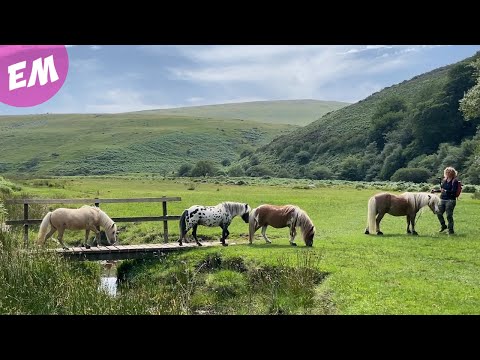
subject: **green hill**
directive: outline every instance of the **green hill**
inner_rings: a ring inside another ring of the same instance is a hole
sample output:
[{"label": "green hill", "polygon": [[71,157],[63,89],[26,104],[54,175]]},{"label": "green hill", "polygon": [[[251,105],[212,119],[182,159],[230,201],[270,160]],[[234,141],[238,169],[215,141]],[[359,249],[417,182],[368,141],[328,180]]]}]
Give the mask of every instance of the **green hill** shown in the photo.
[{"label": "green hill", "polygon": [[246,173],[254,176],[269,175],[318,179],[337,178],[351,180],[390,180],[399,168],[420,168],[432,177],[441,176],[444,165],[452,165],[460,169],[462,177],[472,183],[480,183],[478,153],[475,149],[480,147],[480,135],[475,135],[479,119],[465,121],[458,109],[459,101],[467,90],[474,85],[473,67],[469,66],[475,56],[461,62],[434,70],[380,91],[359,102],[323,116],[316,121],[285,136],[281,136],[241,162]]},{"label": "green hill", "polygon": [[264,123],[269,123],[290,124],[303,126],[312,122],[327,113],[349,105],[348,103],[343,102],[312,100],[283,100],[281,101],[262,101],[213,105],[186,107],[167,109],[141,111],[140,113],[187,116],[226,119],[239,119],[257,121]]},{"label": "green hill", "polygon": [[210,160],[221,169],[221,161],[226,159],[232,162],[238,159],[242,151],[254,149],[269,142],[275,137],[293,130],[295,126],[283,124],[265,124],[251,121],[198,118],[147,113],[132,113],[128,114],[91,114],[8,116],[0,117],[0,173],[15,175],[23,174],[34,175],[78,175],[144,172],[165,174],[177,170],[184,163],[194,164],[199,160]]}]

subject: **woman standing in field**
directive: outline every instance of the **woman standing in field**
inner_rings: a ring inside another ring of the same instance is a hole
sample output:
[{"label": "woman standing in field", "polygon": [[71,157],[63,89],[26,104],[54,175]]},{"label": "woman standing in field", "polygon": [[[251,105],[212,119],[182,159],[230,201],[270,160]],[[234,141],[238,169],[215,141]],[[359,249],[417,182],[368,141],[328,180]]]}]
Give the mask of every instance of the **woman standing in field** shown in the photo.
[{"label": "woman standing in field", "polygon": [[[459,186],[459,182],[457,178],[458,172],[452,167],[446,167],[444,171],[444,176],[441,182],[440,197],[441,201],[439,207],[439,211],[437,216],[441,225],[439,232],[442,232],[448,228],[448,234],[454,234],[454,223],[453,214],[456,203],[457,191]],[[446,212],[448,224],[447,228],[443,214]]]}]

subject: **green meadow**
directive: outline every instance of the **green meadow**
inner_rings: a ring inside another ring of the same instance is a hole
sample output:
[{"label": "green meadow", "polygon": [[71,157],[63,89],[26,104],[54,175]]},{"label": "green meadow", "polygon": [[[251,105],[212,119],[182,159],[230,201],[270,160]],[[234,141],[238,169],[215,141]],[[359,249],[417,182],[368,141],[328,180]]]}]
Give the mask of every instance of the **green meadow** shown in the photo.
[{"label": "green meadow", "polygon": [[[438,234],[439,224],[435,215],[427,208],[419,214],[416,227],[419,236],[406,235],[406,217],[385,216],[381,224],[384,236],[364,235],[368,198],[383,189],[398,193],[408,189],[394,183],[356,183],[277,179],[238,181],[234,179],[165,179],[159,176],[138,176],[71,177],[43,180],[23,180],[16,183],[23,188],[16,194],[47,198],[115,198],[180,196],[182,201],[168,203],[168,214],[180,215],[183,209],[195,204],[215,205],[223,201],[247,202],[253,208],[264,203],[298,205],[308,213],[317,228],[313,248],[306,248],[299,231],[296,240],[298,247],[290,247],[288,229],[266,229],[273,244],[266,244],[258,230],[253,246],[247,244],[248,226],[238,217],[231,223],[228,241],[233,246],[195,249],[173,254],[156,261],[126,261],[119,268],[119,277],[125,280],[125,288],[148,291],[154,298],[168,299],[173,306],[167,310],[159,306],[147,307],[155,313],[182,313],[251,314],[274,313],[297,314],[480,314],[480,269],[477,214],[479,202],[471,193],[463,193],[455,210],[455,235]],[[120,245],[162,241],[163,223],[120,223]],[[100,205],[111,217],[153,215],[161,215],[161,204],[127,203]],[[199,226],[197,233],[200,239],[218,241],[222,229]],[[83,237],[81,232],[66,231],[65,238],[67,244],[74,244]],[[170,242],[178,240],[178,221],[169,223]],[[169,292],[173,283],[181,295],[181,304]],[[60,205],[34,209],[36,214],[41,214]],[[266,292],[264,284],[278,284]],[[58,246],[51,239],[48,246]],[[11,215],[18,211],[10,207]]]}]

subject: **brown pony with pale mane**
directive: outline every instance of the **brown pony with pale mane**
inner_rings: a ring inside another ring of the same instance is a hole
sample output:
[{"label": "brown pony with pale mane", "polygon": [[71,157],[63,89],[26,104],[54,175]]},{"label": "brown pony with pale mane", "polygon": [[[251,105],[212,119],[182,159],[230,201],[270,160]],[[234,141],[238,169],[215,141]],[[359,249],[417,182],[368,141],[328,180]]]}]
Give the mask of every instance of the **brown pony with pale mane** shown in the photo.
[{"label": "brown pony with pale mane", "polygon": [[[439,210],[438,206],[440,202],[440,198],[435,194],[420,192],[406,192],[400,195],[385,193],[376,194],[369,199],[368,203],[367,226],[365,230],[365,234],[370,234],[370,232],[376,231],[377,235],[384,235],[380,230],[380,223],[385,214],[389,214],[395,216],[406,216],[407,222],[407,233],[414,235],[419,235],[415,230],[415,218],[420,209],[428,205],[434,214],[437,214]],[[410,231],[410,224],[413,229]]]},{"label": "brown pony with pale mane", "polygon": [[[68,249],[63,242],[63,236],[65,229],[74,230],[81,230],[85,229],[85,246],[89,247],[87,242],[90,230],[94,231],[98,240],[97,245],[100,243],[100,225],[104,228],[109,244],[114,245],[117,241],[117,227],[113,220],[104,212],[95,206],[85,205],[78,209],[58,208],[52,212],[48,212],[43,219],[39,229],[38,240],[38,245],[44,245],[47,239],[53,235],[58,229],[58,240],[64,249]],[[52,225],[50,230],[47,234],[48,225]]]},{"label": "brown pony with pale mane", "polygon": [[272,243],[266,235],[266,230],[269,225],[275,228],[279,228],[290,227],[290,243],[293,247],[297,245],[294,241],[296,234],[296,228],[300,226],[304,241],[306,246],[312,246],[315,233],[315,227],[305,211],[294,205],[287,205],[281,206],[265,204],[252,210],[249,217],[249,242],[252,244],[255,232],[261,227],[262,229],[262,235],[267,243]]}]

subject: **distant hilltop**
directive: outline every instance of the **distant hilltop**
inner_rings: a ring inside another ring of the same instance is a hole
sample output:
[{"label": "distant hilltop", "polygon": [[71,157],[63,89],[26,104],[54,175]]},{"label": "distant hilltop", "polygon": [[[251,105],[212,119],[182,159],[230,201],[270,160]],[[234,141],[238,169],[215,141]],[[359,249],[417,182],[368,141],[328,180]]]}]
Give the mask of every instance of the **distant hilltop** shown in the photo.
[{"label": "distant hilltop", "polygon": [[327,113],[334,111],[349,105],[351,103],[332,101],[327,101],[308,99],[300,100],[255,101],[250,102],[232,103],[174,108],[153,110],[138,111],[137,113],[149,113],[163,115],[173,115],[219,119],[233,119],[250,120],[265,123],[289,124],[303,126],[308,124],[318,119]]}]

